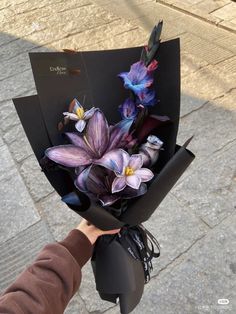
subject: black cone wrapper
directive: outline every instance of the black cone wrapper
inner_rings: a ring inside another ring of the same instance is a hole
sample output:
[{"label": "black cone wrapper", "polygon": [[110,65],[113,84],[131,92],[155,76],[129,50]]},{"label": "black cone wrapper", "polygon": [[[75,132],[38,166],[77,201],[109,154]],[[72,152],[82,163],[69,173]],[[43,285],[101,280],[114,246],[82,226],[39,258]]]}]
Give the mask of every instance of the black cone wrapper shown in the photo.
[{"label": "black cone wrapper", "polygon": [[[19,98],[13,100],[20,119],[33,150],[38,160],[42,158],[46,149],[51,146],[61,144],[65,141],[58,131],[57,125],[62,119],[62,112],[67,111],[69,103],[76,97],[87,108],[94,106],[102,109],[110,124],[121,120],[117,108],[128,95],[117,75],[121,72],[129,71],[130,65],[140,59],[141,47],[133,48],[107,51],[68,53],[31,53],[30,58],[38,95]],[[159,66],[155,74],[155,88],[159,103],[149,111],[153,114],[168,116],[172,122],[161,129],[153,130],[151,134],[156,134],[164,143],[156,169],[156,178],[152,181],[146,194],[129,202],[128,210],[118,219],[98,204],[91,203],[88,197],[81,192],[77,192],[81,202],[80,206],[68,206],[73,210],[101,229],[108,230],[121,227],[125,225],[135,226],[147,220],[152,214],[194,158],[193,154],[186,149],[187,144],[181,147],[176,145],[180,106],[180,55],[179,40],[176,39],[161,43],[157,58]],[[144,275],[141,263],[133,259],[117,241],[112,241],[100,255],[98,242],[96,253],[92,260],[97,289],[104,300],[115,302],[118,296],[120,300],[121,313],[128,313],[136,307],[142,295],[144,284]],[[75,190],[73,183],[69,174],[62,170],[44,172],[48,179],[59,195],[63,196]]]},{"label": "black cone wrapper", "polygon": [[[117,298],[119,298],[120,304],[120,309],[122,314],[131,312],[139,302],[143,293],[144,285],[144,273],[143,268],[140,262],[132,258],[124,249],[119,242],[113,241],[104,249],[98,248],[92,259],[92,265],[96,281],[96,287],[102,299],[115,303]],[[95,245],[99,248],[99,242]]]}]

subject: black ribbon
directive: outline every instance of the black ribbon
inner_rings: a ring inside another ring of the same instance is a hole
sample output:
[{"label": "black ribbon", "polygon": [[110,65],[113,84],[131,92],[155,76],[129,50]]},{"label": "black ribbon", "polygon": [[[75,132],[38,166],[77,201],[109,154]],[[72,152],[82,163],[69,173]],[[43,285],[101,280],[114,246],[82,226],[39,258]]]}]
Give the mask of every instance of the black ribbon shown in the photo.
[{"label": "black ribbon", "polygon": [[[118,236],[118,240],[126,251],[135,259],[141,261],[144,270],[145,280],[146,284],[150,279],[150,274],[153,269],[152,263],[152,259],[160,256],[160,246],[158,242],[154,236],[142,225],[138,225],[138,226],[126,228],[126,227],[122,228]],[[158,252],[155,252],[155,246],[158,250]]]}]

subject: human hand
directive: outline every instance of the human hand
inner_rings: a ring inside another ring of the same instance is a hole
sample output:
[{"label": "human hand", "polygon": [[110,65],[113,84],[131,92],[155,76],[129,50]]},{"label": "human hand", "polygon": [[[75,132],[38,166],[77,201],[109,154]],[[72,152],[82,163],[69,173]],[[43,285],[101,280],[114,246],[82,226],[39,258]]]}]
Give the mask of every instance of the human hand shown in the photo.
[{"label": "human hand", "polygon": [[88,222],[87,220],[83,219],[82,220],[78,226],[75,228],[77,229],[85,234],[93,246],[99,236],[103,235],[110,234],[110,235],[118,233],[120,230],[121,229],[117,229],[106,231],[102,231],[104,230],[99,229],[93,225]]}]

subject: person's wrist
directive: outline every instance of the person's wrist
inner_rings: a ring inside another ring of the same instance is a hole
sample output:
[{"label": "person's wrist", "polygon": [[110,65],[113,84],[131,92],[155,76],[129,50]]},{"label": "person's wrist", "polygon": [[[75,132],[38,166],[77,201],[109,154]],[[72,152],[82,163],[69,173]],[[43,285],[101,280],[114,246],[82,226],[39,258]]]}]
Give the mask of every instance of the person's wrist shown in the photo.
[{"label": "person's wrist", "polygon": [[116,229],[104,231],[104,230],[99,229],[84,219],[82,219],[82,220],[78,226],[75,228],[84,234],[88,239],[93,246],[99,236],[107,234],[107,235],[109,234],[110,235],[118,233],[120,230],[121,229]]},{"label": "person's wrist", "polygon": [[99,236],[97,231],[95,230],[94,229],[92,225],[79,225],[76,229],[83,233],[88,239],[92,245],[95,243],[98,237]]}]

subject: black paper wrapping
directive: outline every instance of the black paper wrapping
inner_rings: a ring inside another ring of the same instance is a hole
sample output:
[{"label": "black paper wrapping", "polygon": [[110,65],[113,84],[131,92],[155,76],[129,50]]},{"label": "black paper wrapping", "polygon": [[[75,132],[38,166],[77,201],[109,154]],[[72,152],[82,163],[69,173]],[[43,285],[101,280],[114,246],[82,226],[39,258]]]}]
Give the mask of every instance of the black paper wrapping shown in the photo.
[{"label": "black paper wrapping", "polygon": [[[110,123],[114,123],[120,120],[117,108],[128,95],[117,76],[120,72],[129,71],[130,65],[140,59],[141,47],[131,48],[106,51],[67,53],[31,53],[30,58],[38,95],[19,98],[13,100],[20,119],[33,150],[38,160],[43,157],[45,149],[51,146],[62,144],[64,140],[57,128],[59,122],[62,118],[62,112],[67,111],[68,105],[75,97],[89,107],[95,106],[102,109]],[[101,206],[90,202],[89,197],[78,191],[82,206],[69,206],[76,212],[98,227],[104,230],[109,230],[127,225],[134,226],[146,221],[152,214],[194,158],[193,154],[186,149],[186,145],[179,147],[176,143],[179,119],[180,103],[180,57],[179,40],[176,39],[161,43],[157,58],[159,66],[155,73],[155,82],[154,86],[159,102],[155,107],[150,108],[151,114],[166,115],[173,121],[162,129],[153,130],[152,132],[160,137],[164,144],[156,169],[156,176],[145,195],[129,202],[128,210],[117,219]],[[99,251],[99,242],[97,243],[95,253],[92,260],[97,289],[103,299],[113,302],[119,297],[121,313],[129,313],[138,303],[143,292],[144,280],[142,264],[132,258],[117,241],[113,241],[104,249]],[[48,179],[59,195],[63,196],[76,189],[68,173],[62,170],[44,172]]]}]

